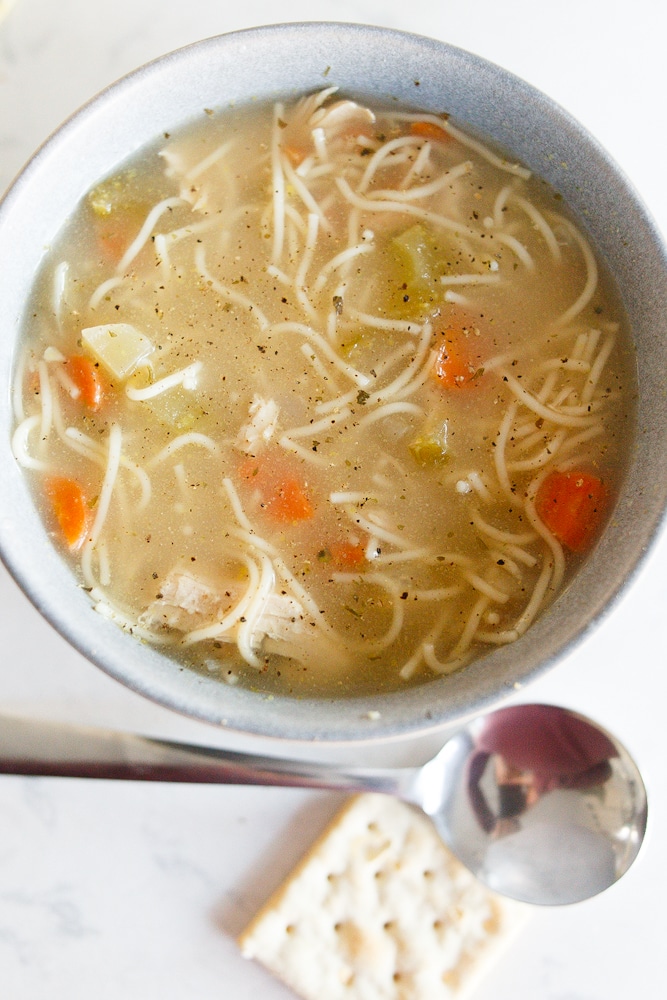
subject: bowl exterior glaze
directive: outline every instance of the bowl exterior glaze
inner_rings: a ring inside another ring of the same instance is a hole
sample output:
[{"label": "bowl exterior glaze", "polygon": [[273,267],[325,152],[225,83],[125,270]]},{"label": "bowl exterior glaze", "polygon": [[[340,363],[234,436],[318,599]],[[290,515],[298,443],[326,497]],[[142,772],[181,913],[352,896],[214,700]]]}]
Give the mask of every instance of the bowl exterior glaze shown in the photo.
[{"label": "bowl exterior glaze", "polygon": [[[123,78],[78,111],[35,154],[0,205],[0,383],[4,399],[0,411],[0,555],[32,603],[71,644],[96,665],[137,692],[186,715],[238,731],[294,740],[353,741],[422,734],[438,726],[452,725],[495,704],[553,664],[599,620],[634,573],[660,527],[667,502],[667,255],[657,230],[626,178],[594,139],[558,105],[512,74],[471,54],[438,41],[386,29],[350,24],[305,23],[269,26],[211,38],[168,55]],[[278,97],[291,97],[331,84],[368,102],[389,100],[428,111],[449,112],[457,123],[487,137],[548,180],[563,196],[606,263],[620,289],[635,341],[638,386],[637,429],[630,465],[614,515],[601,540],[565,592],[517,643],[495,650],[460,673],[397,694],[348,700],[271,697],[227,686],[182,668],[97,615],[45,532],[26,481],[11,454],[11,385],[16,349],[33,280],[47,249],[86,190],[148,141],[201,114],[201,110]]]}]

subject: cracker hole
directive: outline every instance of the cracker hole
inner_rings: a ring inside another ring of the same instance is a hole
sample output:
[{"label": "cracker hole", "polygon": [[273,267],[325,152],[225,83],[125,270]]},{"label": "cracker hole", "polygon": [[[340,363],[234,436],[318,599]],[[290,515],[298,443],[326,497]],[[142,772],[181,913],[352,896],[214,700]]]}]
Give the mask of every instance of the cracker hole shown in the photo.
[{"label": "cracker hole", "polygon": [[288,936],[289,935],[293,934],[295,931],[295,926],[292,924],[287,924],[285,928],[285,932]]},{"label": "cracker hole", "polygon": [[388,932],[389,931],[393,930],[395,926],[395,922],[392,920],[388,920],[390,921],[386,921],[383,925],[383,929]]},{"label": "cracker hole", "polygon": [[367,827],[368,831],[373,832],[377,832],[378,828],[378,826],[377,822],[373,821],[372,821],[368,823]]},{"label": "cracker hole", "polygon": [[435,873],[431,870],[428,869],[423,871],[423,875],[424,879],[428,880],[433,878]]}]

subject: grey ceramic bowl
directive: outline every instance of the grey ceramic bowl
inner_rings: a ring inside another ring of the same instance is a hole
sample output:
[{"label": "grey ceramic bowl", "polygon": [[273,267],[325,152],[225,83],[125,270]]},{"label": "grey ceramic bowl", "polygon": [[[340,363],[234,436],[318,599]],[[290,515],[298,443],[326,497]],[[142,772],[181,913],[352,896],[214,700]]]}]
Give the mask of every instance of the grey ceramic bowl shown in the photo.
[{"label": "grey ceramic bowl", "polygon": [[[134,690],[184,714],[241,731],[288,739],[346,741],[422,733],[482,711],[551,666],[597,622],[635,571],[660,524],[667,501],[667,261],[661,239],[631,187],[601,147],[561,108],[519,79],[480,58],[437,41],[374,27],[320,23],[273,26],[212,38],[169,55],[138,70],[93,99],[44,144],[18,178],[0,208],[0,384],[4,398],[0,414],[0,551],[7,567],[41,613],[89,660]],[[321,87],[325,81],[369,101],[390,98],[425,110],[448,111],[456,121],[484,134],[544,177],[564,196],[608,265],[622,293],[635,339],[639,383],[638,428],[630,469],[611,523],[573,583],[517,643],[497,650],[459,674],[393,695],[344,701],[263,697],[184,670],[96,615],[65,564],[50,543],[10,449],[11,418],[8,400],[14,359],[27,298],[45,249],[87,189],[150,139],[196,116],[204,107],[300,93]]]}]

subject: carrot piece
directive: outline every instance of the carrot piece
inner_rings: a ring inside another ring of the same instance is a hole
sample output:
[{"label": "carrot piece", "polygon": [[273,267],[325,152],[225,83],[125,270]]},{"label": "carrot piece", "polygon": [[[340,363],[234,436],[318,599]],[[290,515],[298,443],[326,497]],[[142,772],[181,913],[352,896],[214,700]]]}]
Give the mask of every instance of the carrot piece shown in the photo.
[{"label": "carrot piece", "polygon": [[105,258],[113,262],[119,261],[130,243],[130,234],[123,229],[119,228],[117,223],[109,222],[100,228],[98,234],[99,247]]},{"label": "carrot piece", "polygon": [[239,478],[260,495],[262,507],[272,519],[285,523],[306,520],[314,516],[314,507],[307,490],[291,467],[289,461],[286,465],[283,456],[279,456],[272,452],[268,452],[259,458],[251,455],[242,461],[238,469]]},{"label": "carrot piece", "polygon": [[439,384],[446,389],[456,389],[474,386],[478,381],[483,370],[474,357],[468,339],[469,328],[450,326],[441,330],[441,336],[445,339],[438,345],[434,366],[434,375]]},{"label": "carrot piece", "polygon": [[267,499],[267,510],[274,519],[284,522],[295,522],[312,518],[314,513],[313,505],[305,490],[297,480],[289,478],[276,485],[274,494]]},{"label": "carrot piece", "polygon": [[334,562],[341,567],[354,568],[360,566],[365,560],[365,547],[359,543],[345,542],[333,543],[328,547]]},{"label": "carrot piece", "polygon": [[103,379],[98,366],[89,358],[83,355],[77,355],[66,359],[67,372],[80,394],[82,400],[88,408],[94,411],[99,410],[104,397],[104,390]]},{"label": "carrot piece", "polygon": [[579,471],[554,471],[544,479],[537,491],[535,503],[538,515],[545,525],[561,543],[572,551],[581,552],[589,547],[600,527],[608,506],[608,491],[603,481],[594,475]]},{"label": "carrot piece", "polygon": [[86,536],[89,519],[89,510],[83,490],[76,481],[65,477],[50,477],[46,483],[46,492],[51,504],[55,517],[64,539],[70,549],[74,550],[80,547]]},{"label": "carrot piece", "polygon": [[148,206],[138,203],[131,202],[122,207],[112,208],[110,212],[95,220],[97,243],[97,247],[104,260],[111,263],[118,263],[140,230],[148,211]]},{"label": "carrot piece", "polygon": [[283,145],[282,149],[287,159],[293,167],[297,167],[302,163],[306,156],[306,150],[293,145]]},{"label": "carrot piece", "polygon": [[441,142],[449,141],[451,137],[447,131],[442,127],[430,121],[415,121],[411,123],[410,130],[412,135],[432,141]]}]

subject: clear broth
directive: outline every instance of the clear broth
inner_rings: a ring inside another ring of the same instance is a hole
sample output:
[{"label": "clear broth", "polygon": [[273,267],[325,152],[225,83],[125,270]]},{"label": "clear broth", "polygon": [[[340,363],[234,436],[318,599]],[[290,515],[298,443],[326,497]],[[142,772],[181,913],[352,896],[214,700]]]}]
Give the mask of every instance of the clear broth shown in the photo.
[{"label": "clear broth", "polygon": [[[539,515],[540,484],[552,471],[593,476],[605,497],[583,548],[593,544],[611,510],[632,440],[634,385],[630,340],[619,296],[553,189],[454,127],[445,117],[363,109],[329,92],[292,103],[207,114],[177,135],[163,137],[89,194],[46,259],[26,326],[26,353],[17,377],[15,453],[32,478],[45,521],[101,613],[191,667],[257,689],[326,696],[393,690],[457,670],[501,643],[515,641],[545,609],[586,554],[563,543]],[[54,502],[54,476],[76,484],[83,500],[85,529],[69,546],[63,539],[63,500]],[[91,361],[103,395],[99,408],[90,408],[72,358]],[[122,365],[111,348],[123,341]]]}]

